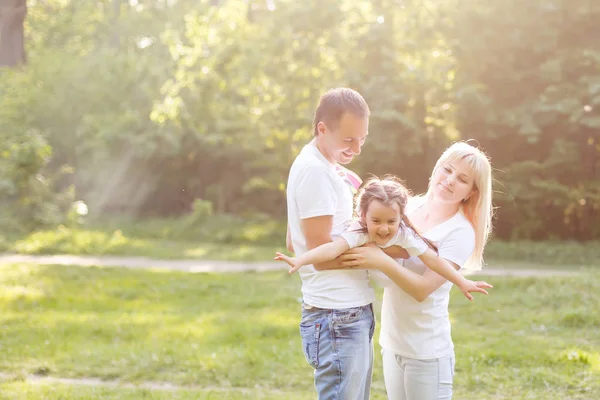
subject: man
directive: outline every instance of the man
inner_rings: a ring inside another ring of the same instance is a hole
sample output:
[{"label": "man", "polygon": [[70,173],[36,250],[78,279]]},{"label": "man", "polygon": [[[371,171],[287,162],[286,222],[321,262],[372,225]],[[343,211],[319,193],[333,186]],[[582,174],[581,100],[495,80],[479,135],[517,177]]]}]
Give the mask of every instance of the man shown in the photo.
[{"label": "man", "polygon": [[[367,137],[370,111],[364,98],[354,90],[346,88],[337,88],[327,92],[321,98],[314,117],[314,139],[304,147],[293,163],[289,174],[287,190],[288,224],[287,246],[298,255],[332,240],[347,228],[353,214],[353,192],[361,182],[352,173],[339,165],[351,162],[354,156],[359,154]],[[303,349],[307,360],[315,370],[315,386],[320,400],[333,399],[352,400],[369,398],[372,371],[373,351],[372,339],[375,325],[372,303],[376,299],[365,270],[319,270],[339,263],[335,260],[323,264],[303,267],[300,271],[303,299],[300,328]]]}]

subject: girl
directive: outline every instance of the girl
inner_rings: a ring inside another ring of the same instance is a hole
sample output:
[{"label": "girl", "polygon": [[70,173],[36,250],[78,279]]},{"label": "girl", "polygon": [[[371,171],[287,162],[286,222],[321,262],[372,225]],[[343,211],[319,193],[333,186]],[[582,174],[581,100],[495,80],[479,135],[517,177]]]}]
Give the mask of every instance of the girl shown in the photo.
[{"label": "girl", "polygon": [[339,237],[330,242],[315,248],[297,257],[289,257],[281,253],[276,253],[275,260],[285,261],[291,267],[289,273],[295,273],[301,266],[320,263],[334,259],[348,250],[368,243],[372,243],[380,247],[399,246],[407,250],[409,255],[418,257],[421,261],[431,269],[455,284],[469,300],[473,299],[471,292],[477,292],[488,294],[484,287],[492,287],[484,282],[474,282],[465,278],[458,272],[444,259],[437,256],[437,249],[433,243],[420,235],[405,215],[405,209],[409,196],[408,190],[403,186],[397,178],[389,177],[382,180],[375,177],[366,182],[357,195],[356,213],[360,219]]}]

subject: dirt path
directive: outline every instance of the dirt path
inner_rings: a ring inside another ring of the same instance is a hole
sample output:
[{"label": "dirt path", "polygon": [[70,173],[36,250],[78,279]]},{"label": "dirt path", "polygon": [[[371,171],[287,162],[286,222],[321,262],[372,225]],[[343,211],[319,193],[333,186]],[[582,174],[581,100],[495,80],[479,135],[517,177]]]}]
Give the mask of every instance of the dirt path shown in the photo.
[{"label": "dirt path", "polygon": [[[124,267],[136,269],[150,269],[155,268],[194,273],[210,273],[256,271],[260,272],[269,271],[286,270],[287,266],[282,263],[270,262],[254,262],[250,263],[221,261],[191,260],[166,260],[141,257],[115,256],[87,256],[65,255],[34,255],[0,254],[0,264],[27,263],[33,263],[43,265],[57,264],[62,265],[89,266],[118,267]],[[581,271],[570,269],[539,269],[507,267],[500,265],[493,265],[482,270],[478,275],[489,276],[566,276],[576,274]]]}]

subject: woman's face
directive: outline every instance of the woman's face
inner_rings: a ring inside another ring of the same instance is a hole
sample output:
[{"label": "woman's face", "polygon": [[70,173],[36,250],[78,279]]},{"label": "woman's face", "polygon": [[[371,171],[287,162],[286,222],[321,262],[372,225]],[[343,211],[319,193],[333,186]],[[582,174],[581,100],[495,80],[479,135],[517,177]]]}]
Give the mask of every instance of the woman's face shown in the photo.
[{"label": "woman's face", "polygon": [[463,160],[454,160],[456,161],[447,162],[440,165],[433,176],[431,182],[431,190],[437,200],[447,203],[459,203],[474,194],[474,174],[469,164]]}]

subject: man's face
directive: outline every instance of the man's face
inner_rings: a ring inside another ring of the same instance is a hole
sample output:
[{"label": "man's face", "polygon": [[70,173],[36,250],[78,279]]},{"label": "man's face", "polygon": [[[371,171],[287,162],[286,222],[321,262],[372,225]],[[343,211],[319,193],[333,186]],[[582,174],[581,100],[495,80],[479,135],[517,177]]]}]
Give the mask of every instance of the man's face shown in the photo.
[{"label": "man's face", "polygon": [[324,122],[319,122],[318,127],[320,147],[326,158],[333,162],[343,164],[347,164],[351,162],[354,156],[359,154],[368,134],[368,117],[358,117],[350,113],[345,113],[340,120],[337,127],[327,127]]}]

